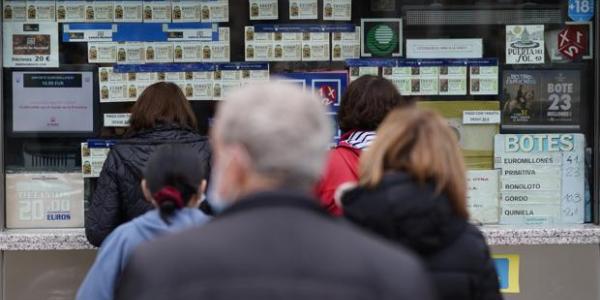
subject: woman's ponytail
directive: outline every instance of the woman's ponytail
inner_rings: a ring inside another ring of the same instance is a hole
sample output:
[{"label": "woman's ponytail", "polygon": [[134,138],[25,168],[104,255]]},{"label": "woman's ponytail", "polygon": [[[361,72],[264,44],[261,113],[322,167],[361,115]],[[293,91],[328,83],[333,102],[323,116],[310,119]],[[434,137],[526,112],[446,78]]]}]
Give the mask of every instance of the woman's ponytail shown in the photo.
[{"label": "woman's ponytail", "polygon": [[166,145],[160,147],[152,156],[147,165],[144,174],[145,180],[159,211],[160,217],[165,223],[170,224],[171,217],[179,210],[187,206],[189,202],[199,192],[198,188],[205,177],[207,162],[202,161],[196,151],[190,147],[180,145],[176,146],[170,145]]},{"label": "woman's ponytail", "polygon": [[165,223],[170,224],[169,218],[174,214],[176,210],[184,207],[185,205],[182,194],[178,189],[172,186],[165,186],[160,190],[152,195],[157,204],[161,218]]}]

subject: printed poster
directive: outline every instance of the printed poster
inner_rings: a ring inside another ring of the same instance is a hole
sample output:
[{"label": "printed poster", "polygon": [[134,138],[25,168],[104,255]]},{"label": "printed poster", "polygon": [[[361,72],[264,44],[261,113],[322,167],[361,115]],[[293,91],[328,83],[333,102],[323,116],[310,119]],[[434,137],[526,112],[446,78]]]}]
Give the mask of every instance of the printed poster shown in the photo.
[{"label": "printed poster", "polygon": [[581,100],[580,71],[576,70],[510,70],[503,73],[504,86],[502,98],[503,112],[503,127],[509,128],[513,127],[530,128],[534,129],[540,127],[566,127],[577,129],[579,125],[579,119]]},{"label": "printed poster", "polygon": [[6,226],[11,229],[28,228],[73,228],[84,227],[84,181],[81,173],[13,173],[6,175]]},{"label": "printed poster", "polygon": [[59,67],[58,38],[58,23],[54,22],[34,23],[24,23],[17,22],[13,23],[5,23],[3,31],[4,55],[4,67],[44,67],[55,68]]},{"label": "printed poster", "polygon": [[543,64],[545,60],[544,31],[544,25],[506,25],[506,64]]}]

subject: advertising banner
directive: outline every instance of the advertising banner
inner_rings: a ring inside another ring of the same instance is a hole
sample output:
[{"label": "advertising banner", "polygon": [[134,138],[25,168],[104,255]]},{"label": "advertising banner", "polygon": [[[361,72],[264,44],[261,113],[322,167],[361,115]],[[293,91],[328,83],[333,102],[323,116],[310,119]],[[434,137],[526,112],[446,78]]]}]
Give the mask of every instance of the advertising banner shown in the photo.
[{"label": "advertising banner", "polygon": [[509,70],[504,72],[503,76],[504,86],[502,98],[503,102],[503,127],[510,128],[526,128],[534,129],[543,127],[549,128],[554,127],[566,127],[575,129],[579,127],[579,115],[581,104],[581,81],[580,70],[552,70]]},{"label": "advertising banner", "polygon": [[6,175],[6,225],[8,229],[27,228],[72,228],[84,226],[84,182],[81,173],[14,173]]},{"label": "advertising banner", "polygon": [[59,67],[58,39],[58,23],[54,22],[40,23],[25,23],[16,22],[12,23],[5,23],[3,27],[4,63],[4,67]]}]

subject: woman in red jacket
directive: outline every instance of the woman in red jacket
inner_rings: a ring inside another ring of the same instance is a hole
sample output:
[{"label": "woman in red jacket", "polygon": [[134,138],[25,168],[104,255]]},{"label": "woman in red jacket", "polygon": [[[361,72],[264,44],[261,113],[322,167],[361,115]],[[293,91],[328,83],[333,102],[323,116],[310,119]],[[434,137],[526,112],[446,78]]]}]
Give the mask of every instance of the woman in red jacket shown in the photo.
[{"label": "woman in red jacket", "polygon": [[339,186],[345,183],[353,183],[358,181],[358,162],[361,152],[371,144],[375,137],[375,130],[391,110],[398,107],[411,105],[413,102],[406,98],[401,97],[393,83],[386,79],[375,76],[368,75],[361,77],[350,84],[342,99],[338,116],[338,121],[342,134],[340,141],[336,147],[331,150],[322,179],[317,185],[316,192],[322,204],[331,214],[339,216],[342,212],[333,199],[335,192]]}]

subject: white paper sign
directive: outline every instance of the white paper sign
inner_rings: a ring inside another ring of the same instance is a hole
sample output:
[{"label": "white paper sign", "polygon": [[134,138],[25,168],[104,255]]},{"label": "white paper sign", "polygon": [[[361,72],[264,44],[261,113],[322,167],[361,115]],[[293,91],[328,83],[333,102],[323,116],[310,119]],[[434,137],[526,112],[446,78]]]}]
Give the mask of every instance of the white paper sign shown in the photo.
[{"label": "white paper sign", "polygon": [[482,39],[407,39],[406,44],[407,58],[426,59],[437,59],[444,58],[448,59],[459,58],[482,58],[483,54],[483,44]]},{"label": "white paper sign", "polygon": [[468,171],[467,174],[468,194],[467,199],[467,207],[471,215],[471,219],[477,222],[485,224],[497,223],[499,216],[499,172],[496,170],[486,170],[482,171]]},{"label": "white paper sign", "polygon": [[478,111],[463,111],[463,124],[467,125],[468,124],[500,124],[501,120],[501,111],[486,111],[480,110]]},{"label": "white paper sign", "polygon": [[584,188],[585,174],[584,155],[585,139],[582,134],[509,134],[495,136],[495,167],[500,170],[501,211],[500,216],[500,224],[541,224],[564,223],[584,223]]},{"label": "white paper sign", "polygon": [[4,52],[4,67],[59,67],[58,38],[58,23],[54,22],[38,23],[28,23],[15,22],[4,24],[3,34]]},{"label": "white paper sign", "polygon": [[11,229],[22,228],[65,228],[84,227],[84,182],[81,173],[16,173],[6,175],[6,226]]},{"label": "white paper sign", "polygon": [[128,127],[129,125],[129,121],[131,114],[129,113],[112,113],[108,114],[104,114],[104,127]]},{"label": "white paper sign", "polygon": [[544,31],[544,25],[506,25],[506,64],[543,64],[545,60]]}]

